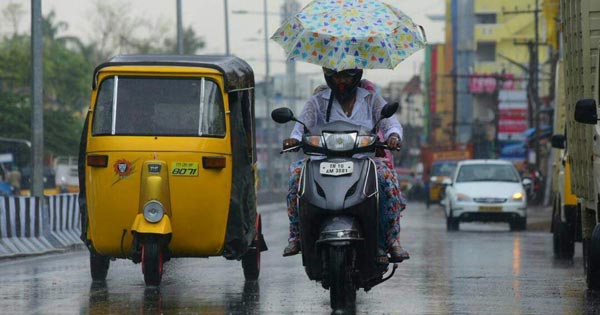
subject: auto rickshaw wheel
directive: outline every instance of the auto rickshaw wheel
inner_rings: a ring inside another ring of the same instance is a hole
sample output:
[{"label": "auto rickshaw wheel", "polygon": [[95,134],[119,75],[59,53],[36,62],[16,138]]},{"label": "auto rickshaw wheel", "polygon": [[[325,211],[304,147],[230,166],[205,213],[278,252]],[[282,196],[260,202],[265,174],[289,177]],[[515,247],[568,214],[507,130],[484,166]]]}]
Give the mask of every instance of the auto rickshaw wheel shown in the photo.
[{"label": "auto rickshaw wheel", "polygon": [[246,280],[257,280],[259,276],[260,272],[261,251],[262,237],[262,222],[260,214],[257,215],[256,230],[256,236],[253,242],[254,246],[248,249],[248,250],[242,257],[242,267],[244,272],[244,276]]},{"label": "auto rickshaw wheel", "polygon": [[160,285],[161,280],[163,272],[163,251],[159,243],[155,240],[148,240],[142,247],[142,269],[144,276],[145,284],[149,286],[156,286]]},{"label": "auto rickshaw wheel", "polygon": [[90,266],[91,276],[93,281],[105,281],[107,276],[108,268],[109,270],[110,261],[109,257],[90,251]]}]

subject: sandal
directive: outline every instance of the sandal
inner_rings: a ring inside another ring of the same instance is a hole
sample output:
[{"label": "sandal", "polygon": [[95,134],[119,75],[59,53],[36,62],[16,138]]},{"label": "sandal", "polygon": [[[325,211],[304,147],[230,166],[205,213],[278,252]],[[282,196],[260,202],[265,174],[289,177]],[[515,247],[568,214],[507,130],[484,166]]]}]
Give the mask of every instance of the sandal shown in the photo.
[{"label": "sandal", "polygon": [[301,250],[300,242],[298,241],[293,241],[289,242],[288,246],[284,248],[283,257],[292,256],[298,254]]},{"label": "sandal", "polygon": [[410,258],[410,256],[408,252],[400,246],[394,246],[389,249],[390,258],[390,262],[399,263],[405,260],[411,259]]}]

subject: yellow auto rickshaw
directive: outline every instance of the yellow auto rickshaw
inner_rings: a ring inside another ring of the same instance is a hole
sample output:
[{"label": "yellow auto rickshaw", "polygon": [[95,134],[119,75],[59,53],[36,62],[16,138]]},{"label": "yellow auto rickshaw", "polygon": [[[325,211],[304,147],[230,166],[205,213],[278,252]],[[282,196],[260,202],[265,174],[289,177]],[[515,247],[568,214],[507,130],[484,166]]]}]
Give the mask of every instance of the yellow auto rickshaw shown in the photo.
[{"label": "yellow auto rickshaw", "polygon": [[254,120],[254,78],[252,68],[240,58],[228,56],[127,55],[114,57],[96,68],[93,77],[91,104],[82,135],[79,160],[80,204],[82,215],[82,238],[90,252],[91,277],[95,280],[106,280],[110,259],[123,258],[141,264],[146,285],[160,285],[164,263],[171,258],[221,256],[231,260],[241,260],[246,279],[257,279],[260,269],[260,253],[267,249],[261,231],[261,219],[256,210],[255,169],[256,158]]}]

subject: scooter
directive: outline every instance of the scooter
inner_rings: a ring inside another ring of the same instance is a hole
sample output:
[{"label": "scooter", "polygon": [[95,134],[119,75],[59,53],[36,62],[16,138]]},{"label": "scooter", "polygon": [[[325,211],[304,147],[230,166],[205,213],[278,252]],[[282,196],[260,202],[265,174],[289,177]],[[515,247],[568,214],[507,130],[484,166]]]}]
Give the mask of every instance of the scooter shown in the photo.
[{"label": "scooter", "polygon": [[371,158],[355,158],[356,154],[374,153],[376,148],[387,147],[384,143],[379,142],[376,131],[381,119],[390,117],[397,111],[398,103],[384,105],[380,119],[372,130],[343,121],[332,122],[309,131],[305,124],[295,118],[293,112],[288,108],[278,108],[271,113],[272,119],[278,123],[297,122],[304,126],[304,138],[297,146],[284,149],[281,153],[302,149],[306,155],[313,156],[304,165],[301,173],[298,194],[300,240],[303,264],[309,279],[320,282],[324,288],[330,290],[330,302],[332,309],[354,309],[356,300],[356,291],[361,288],[367,291],[392,277],[397,267],[395,263],[392,270],[386,277],[389,267],[389,260],[381,261],[378,249],[378,237],[382,231],[379,222],[379,195],[376,166]]}]

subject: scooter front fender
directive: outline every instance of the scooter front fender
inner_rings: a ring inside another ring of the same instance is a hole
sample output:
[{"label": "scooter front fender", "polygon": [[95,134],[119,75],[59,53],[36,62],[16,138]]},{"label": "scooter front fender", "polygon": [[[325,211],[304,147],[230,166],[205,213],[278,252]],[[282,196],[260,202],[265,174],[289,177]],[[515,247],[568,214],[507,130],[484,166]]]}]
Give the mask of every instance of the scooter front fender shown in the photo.
[{"label": "scooter front fender", "polygon": [[165,215],[163,217],[159,222],[155,223],[151,223],[146,221],[143,214],[138,214],[135,219],[130,231],[142,234],[161,234],[165,235],[168,234],[172,234],[172,228],[169,216]]}]

